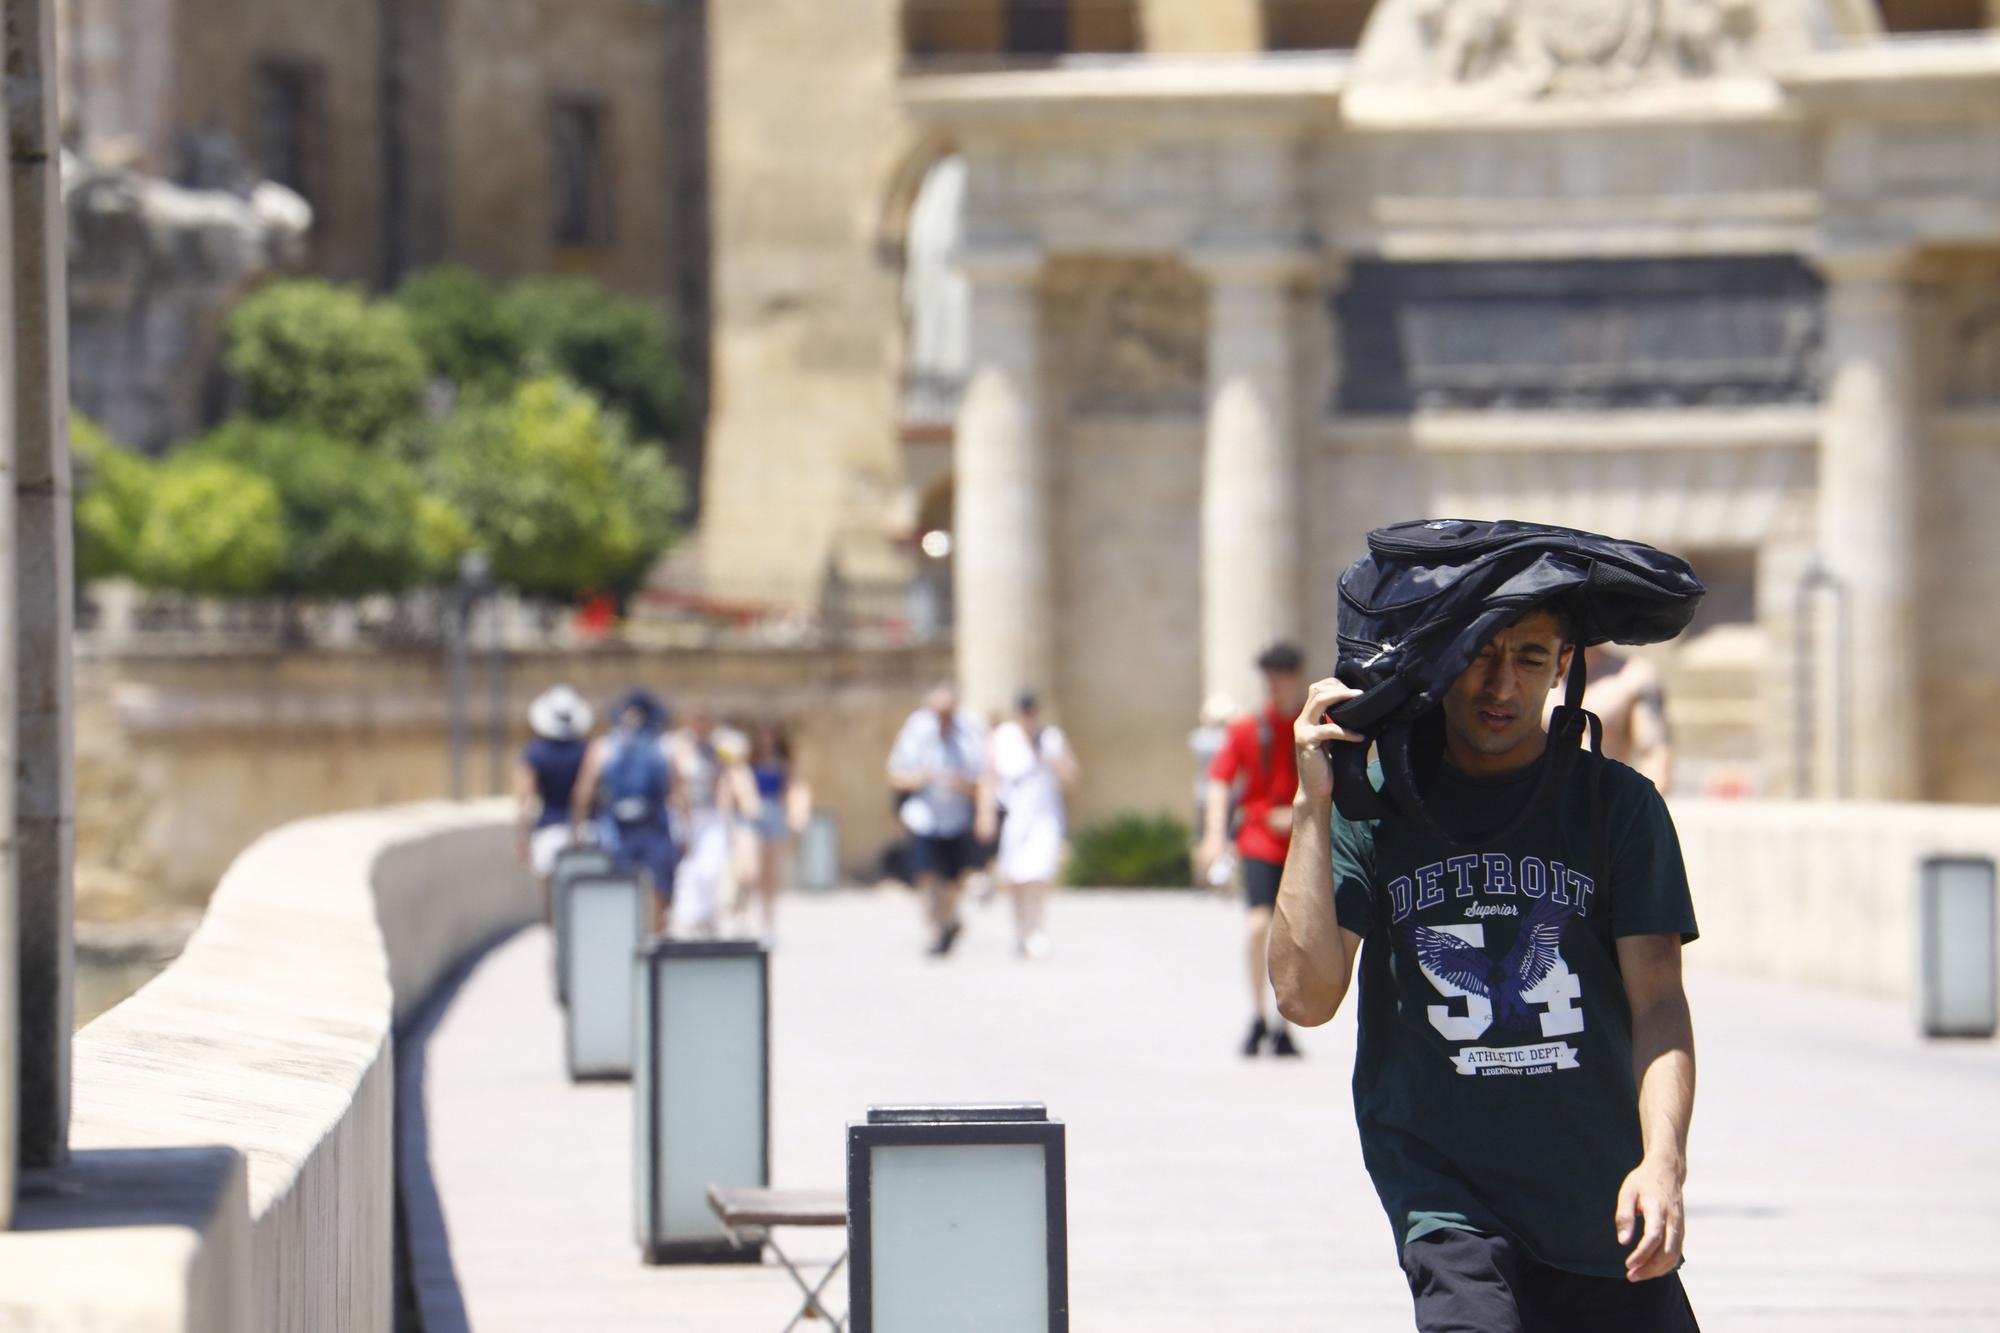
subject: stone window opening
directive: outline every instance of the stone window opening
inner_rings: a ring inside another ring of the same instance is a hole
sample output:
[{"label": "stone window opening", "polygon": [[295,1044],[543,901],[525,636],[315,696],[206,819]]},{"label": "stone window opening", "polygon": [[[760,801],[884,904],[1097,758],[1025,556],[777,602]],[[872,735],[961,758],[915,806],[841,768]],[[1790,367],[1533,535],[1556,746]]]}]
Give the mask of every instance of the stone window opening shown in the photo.
[{"label": "stone window opening", "polygon": [[597,247],[611,243],[611,195],[608,111],[594,98],[558,98],[551,105],[549,115],[551,162],[551,237],[558,246]]},{"label": "stone window opening", "polygon": [[1139,23],[1136,0],[904,0],[902,14],[905,54],[914,63],[944,65],[1006,65],[1043,63],[1078,54],[1131,54],[1139,49]]},{"label": "stone window opening", "polygon": [[326,203],[322,185],[326,144],[323,69],[315,63],[289,58],[267,57],[258,63],[255,78],[254,128],[257,166],[263,176],[300,194],[314,209],[316,223],[323,223]]},{"label": "stone window opening", "polygon": [[1375,7],[1376,0],[1261,0],[1265,49],[1276,52],[1299,51],[1353,50],[1359,46],[1362,34]]},{"label": "stone window opening", "polygon": [[1892,34],[1911,34],[1982,31],[2000,21],[2000,6],[1993,5],[1991,0],[1876,0],[1885,32]]}]

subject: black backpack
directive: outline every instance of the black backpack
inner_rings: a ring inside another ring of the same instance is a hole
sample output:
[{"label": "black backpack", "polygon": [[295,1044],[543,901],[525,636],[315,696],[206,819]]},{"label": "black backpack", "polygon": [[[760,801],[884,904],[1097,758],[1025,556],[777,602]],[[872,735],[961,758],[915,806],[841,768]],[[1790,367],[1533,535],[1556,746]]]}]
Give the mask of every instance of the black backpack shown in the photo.
[{"label": "black backpack", "polygon": [[1329,743],[1337,808],[1350,820],[1407,817],[1431,837],[1459,846],[1466,841],[1444,830],[1426,808],[1422,793],[1441,756],[1441,702],[1452,684],[1494,634],[1534,608],[1555,601],[1571,616],[1577,637],[1563,704],[1555,710],[1549,733],[1549,758],[1535,791],[1514,822],[1479,841],[1504,839],[1527,823],[1558,791],[1574,765],[1586,727],[1601,754],[1602,721],[1581,707],[1586,680],[1583,646],[1606,642],[1641,644],[1671,640],[1689,624],[1705,591],[1686,561],[1646,545],[1576,530],[1514,521],[1416,520],[1374,530],[1368,534],[1369,554],[1346,569],[1339,582],[1337,676],[1363,693],[1329,711],[1332,721],[1373,738],[1385,783],[1379,791],[1368,777],[1367,744]]}]

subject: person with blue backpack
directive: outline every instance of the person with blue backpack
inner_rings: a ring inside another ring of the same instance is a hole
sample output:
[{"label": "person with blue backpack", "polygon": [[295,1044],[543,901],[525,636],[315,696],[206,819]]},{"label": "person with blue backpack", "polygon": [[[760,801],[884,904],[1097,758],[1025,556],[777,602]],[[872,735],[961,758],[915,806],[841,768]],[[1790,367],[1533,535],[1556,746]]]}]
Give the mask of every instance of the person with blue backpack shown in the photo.
[{"label": "person with blue backpack", "polygon": [[572,804],[579,843],[590,833],[619,870],[644,874],[652,887],[652,921],[655,934],[665,930],[679,854],[669,814],[671,769],[663,737],[671,716],[659,698],[644,690],[633,690],[615,706],[613,730],[593,743],[586,754]]}]

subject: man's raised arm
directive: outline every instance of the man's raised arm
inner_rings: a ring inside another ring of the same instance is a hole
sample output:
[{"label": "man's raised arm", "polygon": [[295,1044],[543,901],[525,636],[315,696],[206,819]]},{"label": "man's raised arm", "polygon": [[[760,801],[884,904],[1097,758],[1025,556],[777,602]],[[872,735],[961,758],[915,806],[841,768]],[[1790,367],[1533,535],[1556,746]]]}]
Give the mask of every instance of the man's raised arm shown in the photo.
[{"label": "man's raised arm", "polygon": [[1290,1022],[1313,1027],[1332,1019],[1345,995],[1362,939],[1338,924],[1334,904],[1331,835],[1333,775],[1322,745],[1328,741],[1355,741],[1362,738],[1323,720],[1327,708],[1357,693],[1335,678],[1315,682],[1293,730],[1299,781],[1290,841],[1269,936],[1268,964],[1279,1011]]}]

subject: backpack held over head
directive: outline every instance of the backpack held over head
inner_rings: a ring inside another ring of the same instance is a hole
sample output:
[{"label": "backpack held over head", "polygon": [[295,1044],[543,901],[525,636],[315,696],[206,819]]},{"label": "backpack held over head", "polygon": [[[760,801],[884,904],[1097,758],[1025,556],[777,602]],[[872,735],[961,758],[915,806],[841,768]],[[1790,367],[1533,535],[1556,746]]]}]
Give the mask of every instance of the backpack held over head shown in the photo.
[{"label": "backpack held over head", "polygon": [[[1379,791],[1368,778],[1366,744],[1330,743],[1337,808],[1350,820],[1407,817],[1433,837],[1457,844],[1424,807],[1425,768],[1436,764],[1437,710],[1452,684],[1494,635],[1533,608],[1556,601],[1573,621],[1577,649],[1600,643],[1642,644],[1671,640],[1689,624],[1705,591],[1686,561],[1649,546],[1572,529],[1512,521],[1416,520],[1374,530],[1368,536],[1369,554],[1349,567],[1339,581],[1337,676],[1364,693],[1328,711],[1332,721],[1374,739],[1385,781]],[[1549,733],[1549,762],[1532,797],[1515,821],[1483,840],[1508,837],[1553,798],[1573,765],[1587,726],[1601,754],[1601,721],[1582,708],[1586,671],[1580,650],[1572,656],[1564,704],[1555,710]],[[1412,744],[1419,730],[1427,743]]]}]

